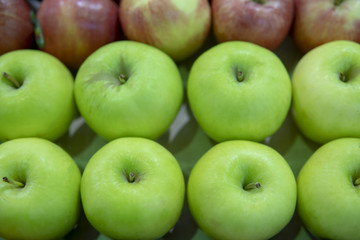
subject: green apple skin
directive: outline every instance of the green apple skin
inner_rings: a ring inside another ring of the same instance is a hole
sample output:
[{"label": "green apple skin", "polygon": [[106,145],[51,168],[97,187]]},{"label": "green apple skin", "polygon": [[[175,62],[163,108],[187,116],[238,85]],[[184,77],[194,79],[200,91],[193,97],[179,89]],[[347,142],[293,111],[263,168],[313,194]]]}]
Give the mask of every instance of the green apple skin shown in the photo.
[{"label": "green apple skin", "polygon": [[184,0],[180,1],[176,0],[147,0],[143,1],[121,0],[119,8],[119,18],[124,33],[128,39],[145,43],[158,48],[170,56],[176,61],[182,61],[194,54],[205,42],[209,34],[211,26],[211,9],[208,0]]},{"label": "green apple skin", "polygon": [[[216,145],[203,155],[195,165],[190,174],[187,187],[187,198],[191,213],[200,228],[212,238],[221,240],[264,239],[269,239],[283,229],[291,219],[295,210],[297,194],[295,177],[290,167],[283,157],[273,149],[260,143],[244,140],[233,140],[220,143]],[[245,186],[256,182],[260,183],[260,188],[246,190]]]},{"label": "green apple skin", "polygon": [[[83,173],[81,184],[81,194],[84,211],[89,222],[101,233],[113,239],[154,239],[162,237],[175,225],[181,213],[184,200],[185,190],[184,176],[178,163],[172,154],[158,143],[150,139],[131,137],[117,139],[109,142],[95,153],[88,163]],[[132,182],[130,178],[131,172],[135,175]]]},{"label": "green apple skin", "polygon": [[[191,109],[198,123],[210,138],[218,142],[229,140],[242,140],[261,141],[273,134],[280,128],[289,110],[291,102],[291,86],[290,77],[282,62],[273,52],[252,43],[239,41],[232,41],[221,43],[211,48],[198,57],[191,68],[188,80],[187,93]],[[243,75],[243,80],[239,82],[237,75],[241,71]]]},{"label": "green apple skin", "polygon": [[[75,78],[75,99],[80,112],[87,124],[91,127],[93,131],[107,140],[112,140],[121,137],[142,137],[156,139],[166,131],[175,118],[183,100],[183,85],[179,71],[173,60],[164,53],[154,47],[142,43],[122,40],[105,45],[89,56],[81,66]],[[120,75],[126,78],[126,82],[122,84],[119,79]]]},{"label": "green apple skin", "polygon": [[[0,56],[0,139],[3,141],[17,138],[32,137],[39,137],[52,141],[56,140],[66,133],[76,113],[75,103],[73,93],[74,79],[71,73],[59,60],[52,56],[39,50],[29,49],[12,51]],[[5,73],[16,79],[21,85],[18,89],[7,79],[2,75]]]},{"label": "green apple skin", "polygon": [[[360,44],[350,41],[340,40],[324,44],[312,50],[302,57],[295,68],[292,77],[293,94],[292,115],[299,129],[306,137],[315,142],[322,144],[338,138],[351,137],[360,137]],[[339,79],[341,74],[346,78],[346,83]]]},{"label": "green apple skin", "polygon": [[77,222],[81,211],[80,190],[81,173],[78,167],[71,157],[61,148],[53,142],[39,138],[20,138],[5,142],[0,145],[0,176],[20,182],[24,183],[25,187],[20,187],[0,179],[0,237],[10,240],[14,239],[19,240],[35,240],[58,239],[70,232]]},{"label": "green apple skin", "polygon": [[318,237],[325,239],[342,240],[347,240],[360,239],[360,191],[359,182],[355,183],[356,179],[360,178],[360,138],[341,138],[329,142],[321,146],[308,160],[300,171],[297,179],[298,191],[298,201],[297,210],[302,221],[309,231]]}]

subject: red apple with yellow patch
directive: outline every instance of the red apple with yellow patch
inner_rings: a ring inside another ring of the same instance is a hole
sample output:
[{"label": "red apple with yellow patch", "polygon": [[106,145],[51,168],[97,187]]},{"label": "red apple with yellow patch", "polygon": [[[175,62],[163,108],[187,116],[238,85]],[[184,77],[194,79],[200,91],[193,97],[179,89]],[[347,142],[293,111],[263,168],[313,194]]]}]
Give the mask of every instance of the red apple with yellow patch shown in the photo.
[{"label": "red apple with yellow patch", "polygon": [[284,40],[289,33],[294,15],[294,0],[212,0],[211,6],[213,19],[213,32],[218,42],[232,41],[237,40],[251,42],[271,50],[275,50]]},{"label": "red apple with yellow patch", "polygon": [[307,52],[312,49],[327,42],[338,40],[348,40],[360,43],[360,0],[319,0],[315,1],[311,0],[295,0],[295,17],[292,35],[296,44],[302,51]]},{"label": "red apple with yellow patch", "polygon": [[46,52],[51,54],[59,59],[72,70],[77,70],[84,60],[93,52],[101,46],[119,39],[120,35],[120,26],[118,18],[118,6],[114,1],[110,0],[43,0],[37,12],[37,16],[43,35],[44,41],[44,45],[39,47]]},{"label": "red apple with yellow patch", "polygon": [[125,35],[128,39],[145,43],[156,47],[166,53],[176,61],[180,61],[185,59],[195,53],[203,44],[207,37],[211,27],[211,9],[208,0],[150,0],[144,1],[120,0],[119,16],[123,31]]}]

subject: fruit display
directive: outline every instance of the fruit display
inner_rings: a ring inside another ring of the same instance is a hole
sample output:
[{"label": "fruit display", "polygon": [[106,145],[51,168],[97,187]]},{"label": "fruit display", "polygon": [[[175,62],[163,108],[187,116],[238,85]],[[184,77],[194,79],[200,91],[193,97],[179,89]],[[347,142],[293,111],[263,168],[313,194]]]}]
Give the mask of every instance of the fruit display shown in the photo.
[{"label": "fruit display", "polygon": [[[360,118],[360,74],[359,1],[353,0],[231,0],[146,0],[140,1],[118,0],[0,0],[0,31],[4,37],[0,42],[0,240],[58,239],[67,240],[155,239],[160,240],[259,240],[263,239],[286,240],[359,239],[360,213],[357,209],[360,204]],[[343,22],[332,30],[326,22]],[[236,33],[242,38],[227,38]]]}]

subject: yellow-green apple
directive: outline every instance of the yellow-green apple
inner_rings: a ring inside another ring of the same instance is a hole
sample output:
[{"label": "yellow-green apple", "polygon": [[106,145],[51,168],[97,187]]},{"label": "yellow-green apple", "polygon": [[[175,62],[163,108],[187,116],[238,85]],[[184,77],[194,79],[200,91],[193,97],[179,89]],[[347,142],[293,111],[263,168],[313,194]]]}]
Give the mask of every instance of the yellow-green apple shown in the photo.
[{"label": "yellow-green apple", "polygon": [[80,188],[81,174],[78,167],[69,154],[57,145],[47,140],[39,138],[20,138],[0,144],[0,175],[2,179],[0,183],[0,237],[10,240],[39,240],[58,239],[64,236],[73,229],[78,220],[81,210]]},{"label": "yellow-green apple", "polygon": [[319,46],[313,49],[303,56],[295,67],[292,77],[293,94],[292,111],[293,117],[299,129],[306,137],[315,142],[322,144],[337,138],[350,137],[360,137],[360,44],[351,41],[341,40],[337,40]]},{"label": "yellow-green apple", "polygon": [[179,70],[173,60],[167,55],[158,49],[140,42],[122,40],[105,45],[90,55],[80,67],[75,79],[75,97],[78,108],[85,121],[94,132],[107,140],[128,136],[156,139],[166,131],[176,117],[182,103],[183,95],[183,85]]},{"label": "yellow-green apple", "polygon": [[34,26],[30,17],[30,12],[31,10],[29,4],[24,0],[0,0],[0,36],[1,34],[0,43],[0,55],[13,50],[31,48],[33,44],[34,36]]},{"label": "yellow-green apple", "polygon": [[0,138],[2,141],[23,137],[39,137],[54,141],[61,137],[67,132],[76,112],[73,90],[74,84],[74,79],[71,73],[65,65],[53,56],[47,53],[34,49],[22,49],[9,52],[0,56]]},{"label": "yellow-green apple", "polygon": [[108,143],[96,152],[91,158],[85,168],[81,182],[81,196],[85,215],[93,227],[106,236],[115,239],[158,239],[167,233],[176,223],[181,213],[185,196],[185,183],[181,168],[174,156],[157,142],[143,138],[119,138]]},{"label": "yellow-green apple", "polygon": [[125,35],[128,39],[145,43],[156,47],[166,53],[176,61],[180,61],[185,59],[195,53],[204,43],[209,33],[211,26],[211,12],[208,0],[184,0],[180,1],[176,0],[149,0],[141,1],[123,0],[120,2],[119,15],[120,21]]},{"label": "yellow-green apple", "polygon": [[76,71],[81,64],[93,51],[106,44],[114,41],[120,39],[120,26],[118,18],[118,5],[111,0],[43,0],[37,12],[37,18],[40,25],[43,36],[44,42],[43,46],[39,46],[39,48],[53,55],[62,61],[71,70]]},{"label": "yellow-green apple", "polygon": [[295,16],[293,28],[291,34],[296,44],[303,52],[307,52],[315,47],[328,42],[336,40],[348,40],[360,43],[360,1],[356,0],[319,0],[315,1],[311,0],[295,0]]},{"label": "yellow-green apple", "polygon": [[251,42],[271,50],[275,50],[284,40],[287,36],[291,27],[294,15],[294,0],[213,0],[211,6],[213,21],[213,32],[218,42],[232,41],[237,40]]},{"label": "yellow-green apple", "polygon": [[360,138],[341,138],[329,142],[323,145],[315,151],[302,168],[299,173],[297,181],[298,189],[298,199],[297,210],[306,228],[314,235],[322,239],[347,240],[360,239],[360,197]]},{"label": "yellow-green apple", "polygon": [[253,43],[241,41],[232,41],[219,44],[209,49],[197,58],[190,70],[187,88],[187,93],[190,106],[196,120],[209,137],[218,142],[229,140],[240,139],[256,141],[261,141],[275,133],[281,126],[289,110],[291,102],[291,87],[290,76],[280,59],[271,51]]},{"label": "yellow-green apple", "polygon": [[297,191],[295,177],[289,165],[283,157],[273,149],[263,144],[244,140],[234,140],[220,143],[214,146],[200,158],[191,171],[187,186],[187,198],[192,216],[203,231],[212,238],[222,240],[269,239],[283,229],[291,219],[295,211]]}]

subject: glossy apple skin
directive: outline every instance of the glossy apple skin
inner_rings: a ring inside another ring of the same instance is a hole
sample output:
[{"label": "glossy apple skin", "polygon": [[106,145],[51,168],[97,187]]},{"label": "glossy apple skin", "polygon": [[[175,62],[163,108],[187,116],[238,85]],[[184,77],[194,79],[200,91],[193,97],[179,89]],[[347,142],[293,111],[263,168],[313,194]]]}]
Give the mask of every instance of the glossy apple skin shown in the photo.
[{"label": "glossy apple skin", "polygon": [[295,15],[294,24],[292,32],[292,35],[296,44],[303,52],[307,52],[312,49],[324,43],[336,40],[348,40],[360,43],[360,1],[354,0],[349,0],[343,1],[340,5],[336,6],[334,5],[334,1],[322,0],[312,1],[314,0],[295,0]]},{"label": "glossy apple skin", "polygon": [[[90,223],[100,232],[112,239],[158,239],[167,233],[176,223],[181,213],[185,194],[185,181],[180,167],[174,156],[157,142],[143,138],[130,138],[126,137],[111,141],[96,152],[89,161],[84,171],[81,182],[81,197],[86,216]],[[135,173],[134,182],[129,181],[129,173]]]},{"label": "glossy apple skin", "polygon": [[[323,144],[334,139],[348,137],[360,137],[360,44],[351,41],[339,40],[323,44],[313,49],[303,56],[298,63],[295,68],[292,75],[292,89],[293,95],[291,111],[294,120],[300,131],[309,139],[316,143]],[[340,80],[341,72],[347,78],[346,83]]]},{"label": "glossy apple skin", "polygon": [[25,0],[0,0],[0,55],[13,50],[19,49],[32,48],[34,41],[34,26],[31,20],[30,15],[30,7]]},{"label": "glossy apple skin", "polygon": [[[196,59],[190,70],[187,87],[187,95],[191,109],[198,123],[208,136],[217,142],[239,139],[257,141],[261,141],[275,133],[281,126],[289,110],[291,102],[291,86],[290,77],[286,69],[278,57],[272,52],[258,45],[248,42],[232,41],[218,44],[209,49]],[[244,76],[243,81],[238,81],[236,75],[239,70]]]},{"label": "glossy apple skin", "polygon": [[268,0],[261,4],[251,0],[213,0],[211,4],[213,23],[213,32],[218,42],[232,41],[235,40],[248,41],[264,47],[271,50],[275,50],[284,40],[289,33],[294,15],[294,0]]},{"label": "glossy apple skin", "polygon": [[[123,40],[108,44],[100,48],[87,58],[78,71],[75,79],[74,94],[79,111],[91,129],[106,140],[112,140],[121,137],[142,137],[156,139],[164,134],[174,120],[180,108],[183,98],[183,84],[179,70],[173,60],[167,55],[158,49],[149,45],[133,41]],[[119,80],[120,75],[125,75],[127,79],[123,85]]]},{"label": "glossy apple skin", "polygon": [[211,27],[211,11],[210,6],[207,0],[155,0],[141,1],[124,0],[120,1],[119,16],[124,33],[129,40],[133,40],[145,43],[156,47],[165,52],[176,61],[180,61],[185,59],[197,51],[203,44],[207,37]]},{"label": "glossy apple skin", "polygon": [[[23,240],[39,240],[58,239],[64,236],[73,229],[79,218],[81,211],[80,188],[81,174],[79,168],[70,156],[61,148],[57,145],[44,139],[38,138],[20,138],[0,144],[0,149],[0,220],[0,238]],[[3,176],[24,183],[24,187],[17,187],[2,180]]]},{"label": "glossy apple skin", "polygon": [[360,168],[360,138],[341,138],[329,142],[318,148],[307,161],[300,171],[297,179],[298,193],[298,199],[297,210],[304,224],[313,234],[322,239],[349,240],[360,239],[359,225],[360,219],[360,187],[354,183],[360,176],[359,172]]},{"label": "glossy apple skin", "polygon": [[[22,49],[9,52],[0,56],[0,138],[2,141],[26,137],[41,137],[52,141],[56,141],[66,133],[76,113],[76,107],[73,93],[74,83],[74,79],[71,73],[66,66],[53,56],[37,49]],[[19,88],[15,88],[3,75],[4,71],[22,84]]]},{"label": "glossy apple skin", "polygon": [[62,61],[66,66],[72,70],[77,70],[82,63],[93,51],[106,44],[114,41],[120,39],[120,26],[117,13],[118,5],[114,2],[110,0],[60,0],[56,1],[48,0],[44,0],[38,9],[37,16],[43,35],[44,41],[44,45],[39,48],[53,55]]},{"label": "glossy apple skin", "polygon": [[[269,239],[283,229],[291,219],[295,211],[296,201],[296,184],[294,175],[289,165],[281,155],[273,149],[265,145],[250,141],[235,140],[220,143],[216,145],[203,155],[194,166],[190,174],[187,187],[187,198],[192,215],[201,229],[214,239],[224,240]],[[259,182],[261,187],[245,191],[244,187],[253,182]]]}]

